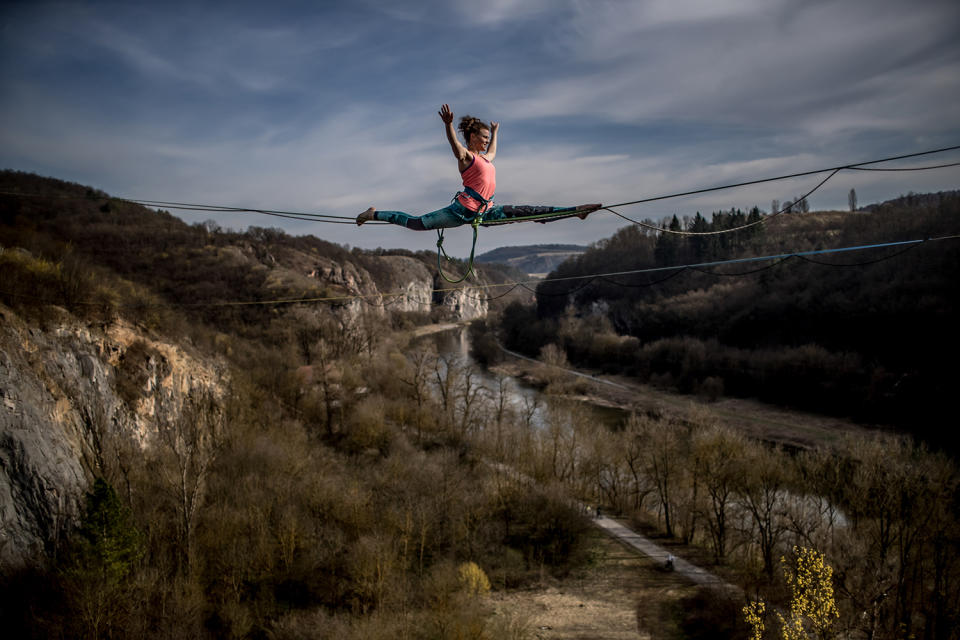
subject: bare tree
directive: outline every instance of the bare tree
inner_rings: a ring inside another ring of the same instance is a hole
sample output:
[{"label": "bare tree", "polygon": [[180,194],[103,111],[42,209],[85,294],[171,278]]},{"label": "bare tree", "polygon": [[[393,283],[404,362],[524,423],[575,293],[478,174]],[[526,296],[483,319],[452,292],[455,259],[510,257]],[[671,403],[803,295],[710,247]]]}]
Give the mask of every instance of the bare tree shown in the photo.
[{"label": "bare tree", "polygon": [[776,551],[782,537],[787,530],[787,524],[784,515],[784,495],[788,485],[788,475],[783,459],[783,454],[778,448],[768,452],[761,444],[752,444],[746,447],[746,452],[740,459],[738,496],[741,506],[751,519],[753,526],[754,542],[758,545],[763,561],[763,567],[768,579],[772,580],[774,575]]},{"label": "bare tree", "polygon": [[643,457],[646,447],[644,439],[640,437],[631,429],[631,424],[636,430],[638,423],[632,418],[620,438],[621,443],[620,454],[630,473],[632,480],[630,491],[632,498],[632,507],[634,511],[641,511],[646,497],[651,494],[654,490],[644,470]]},{"label": "bare tree", "polygon": [[435,364],[436,354],[426,349],[416,349],[406,357],[406,369],[397,378],[408,387],[417,407],[415,421],[418,442],[422,441],[422,432],[424,408],[429,401],[430,396],[428,383],[430,370]]},{"label": "bare tree", "polygon": [[220,447],[222,437],[223,413],[219,404],[209,392],[199,392],[188,397],[182,410],[177,416],[161,419],[158,424],[159,442],[166,461],[162,463],[161,472],[166,485],[173,494],[177,510],[180,559],[180,568],[187,574],[191,573],[195,538],[195,526],[199,508],[203,499],[208,473]]},{"label": "bare tree", "polygon": [[632,415],[628,429],[638,441],[637,445],[643,449],[642,462],[644,474],[653,485],[659,502],[660,512],[663,516],[665,532],[669,536],[673,536],[674,532],[678,493],[680,488],[682,465],[681,439],[678,432],[679,426],[665,421],[657,421]]},{"label": "bare tree", "polygon": [[483,399],[488,396],[488,391],[482,382],[475,368],[471,366],[465,366],[459,380],[459,384],[456,392],[457,408],[459,412],[459,429],[461,437],[467,438],[476,428],[479,422],[478,409],[482,404]]},{"label": "bare tree", "polygon": [[730,511],[733,504],[738,471],[736,461],[745,444],[743,436],[727,429],[716,427],[709,427],[695,434],[693,440],[693,460],[694,472],[703,482],[706,494],[702,510],[710,534],[715,560],[720,561],[725,557],[728,549]]}]

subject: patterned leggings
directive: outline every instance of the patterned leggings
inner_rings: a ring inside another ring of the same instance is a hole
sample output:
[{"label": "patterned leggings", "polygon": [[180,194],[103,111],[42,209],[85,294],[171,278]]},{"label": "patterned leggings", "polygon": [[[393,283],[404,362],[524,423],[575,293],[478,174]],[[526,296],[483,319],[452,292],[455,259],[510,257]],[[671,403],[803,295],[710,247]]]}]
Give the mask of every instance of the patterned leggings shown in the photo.
[{"label": "patterned leggings", "polygon": [[[420,216],[412,216],[406,213],[398,211],[376,211],[374,219],[406,227],[412,230],[420,231],[455,227],[470,223],[476,217],[476,212],[469,210],[455,199],[449,206]],[[483,220],[488,221],[560,212],[573,211],[576,207],[531,206],[524,205],[495,205],[483,213]]]}]

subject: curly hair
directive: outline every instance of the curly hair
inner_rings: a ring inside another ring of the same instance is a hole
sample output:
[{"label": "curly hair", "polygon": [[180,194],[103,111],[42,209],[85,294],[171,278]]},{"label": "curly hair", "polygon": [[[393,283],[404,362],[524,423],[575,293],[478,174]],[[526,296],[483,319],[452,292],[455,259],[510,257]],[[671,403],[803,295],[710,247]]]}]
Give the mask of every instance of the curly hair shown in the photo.
[{"label": "curly hair", "polygon": [[491,130],[491,126],[478,118],[467,115],[460,119],[460,122],[458,128],[463,136],[465,141],[469,142],[470,136],[471,134],[478,133],[483,129]]}]

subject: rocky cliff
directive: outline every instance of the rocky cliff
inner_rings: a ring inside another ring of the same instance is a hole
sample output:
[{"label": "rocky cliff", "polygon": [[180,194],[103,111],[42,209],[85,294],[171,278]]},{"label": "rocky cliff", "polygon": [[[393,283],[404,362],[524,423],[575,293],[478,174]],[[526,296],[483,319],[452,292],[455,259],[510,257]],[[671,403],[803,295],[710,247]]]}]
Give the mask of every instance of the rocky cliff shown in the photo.
[{"label": "rocky cliff", "polygon": [[[5,569],[18,567],[55,550],[59,536],[77,521],[90,483],[102,470],[118,442],[145,450],[155,445],[160,425],[177,421],[189,399],[200,395],[216,399],[224,393],[228,366],[192,353],[188,346],[166,342],[118,319],[104,325],[80,320],[58,307],[44,307],[43,322],[22,317],[15,311],[0,304],[0,565]],[[251,247],[220,247],[218,256],[234,269],[264,272],[269,294],[280,298],[311,283],[322,282],[324,297],[344,297],[344,302],[330,305],[345,325],[365,311],[380,314],[395,311],[427,313],[441,305],[453,319],[470,320],[486,316],[487,308],[484,291],[443,286],[420,260],[402,256],[369,257],[379,281],[363,266],[318,256],[258,253]]]},{"label": "rocky cliff", "polygon": [[[465,283],[453,285],[443,280],[435,270],[431,270],[421,261],[407,256],[395,255],[369,256],[365,261],[367,268],[355,268],[359,279],[350,288],[360,291],[362,282],[373,282],[378,295],[374,298],[367,296],[364,300],[383,311],[417,312],[428,313],[435,307],[443,308],[450,318],[461,321],[469,321],[487,316],[489,308],[487,298],[489,294],[484,290],[471,287],[488,283],[483,274],[478,274]],[[320,279],[330,278],[325,272],[313,274]]]},{"label": "rocky cliff", "polygon": [[28,322],[0,304],[0,566],[7,571],[32,561],[55,548],[59,536],[77,519],[90,483],[111,453],[107,442],[122,442],[146,449],[156,444],[158,420],[177,420],[189,396],[199,394],[216,399],[222,396],[225,380],[225,367],[188,353],[182,346],[161,342],[122,322],[104,326],[87,326],[64,313],[56,320],[47,320],[42,327]]},{"label": "rocky cliff", "polygon": [[[232,357],[232,337],[270,334],[247,353],[245,366],[256,366],[256,358],[276,357],[281,368],[290,358],[287,348],[311,360],[318,334],[350,340],[352,327],[377,326],[393,311],[427,314],[443,307],[445,320],[469,321],[487,315],[486,291],[449,285],[419,256],[352,251],[313,236],[293,237],[280,230],[251,227],[245,232],[225,231],[214,225],[189,225],[168,213],[114,200],[93,189],[38,176],[0,171],[0,187],[25,197],[0,198],[0,456],[0,571],[22,565],[57,548],[58,537],[77,521],[90,482],[121,458],[118,447],[142,449],[146,455],[171,425],[184,423],[198,398],[218,401],[228,384],[228,365],[194,351],[187,340],[176,344],[138,328],[141,324],[171,335],[184,335],[183,324],[201,328],[201,339],[216,343],[226,358]],[[485,283],[483,276],[471,279],[467,287]],[[306,299],[312,303],[291,305],[286,302]]]},{"label": "rocky cliff", "polygon": [[[461,321],[468,321],[487,316],[488,308],[484,291],[451,286],[434,273],[421,261],[411,257],[399,255],[368,256],[360,264],[286,249],[276,257],[270,254],[258,257],[252,248],[247,251],[250,269],[252,264],[270,269],[267,284],[281,296],[285,291],[321,282],[325,293],[324,297],[333,298],[332,305],[347,320],[355,320],[366,308],[377,315],[395,311],[404,312],[429,313],[435,306],[444,308],[452,318]],[[482,284],[486,281],[481,277],[472,279],[469,285]]]}]

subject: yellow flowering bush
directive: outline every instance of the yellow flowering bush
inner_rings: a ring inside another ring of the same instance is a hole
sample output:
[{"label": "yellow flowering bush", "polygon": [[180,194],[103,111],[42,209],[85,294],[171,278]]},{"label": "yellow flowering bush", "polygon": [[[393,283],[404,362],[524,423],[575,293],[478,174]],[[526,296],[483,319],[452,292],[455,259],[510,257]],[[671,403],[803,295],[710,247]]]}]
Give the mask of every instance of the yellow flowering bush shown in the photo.
[{"label": "yellow flowering bush", "polygon": [[[781,624],[781,635],[783,640],[826,640],[833,637],[832,626],[839,616],[835,600],[832,578],[833,569],[826,561],[824,555],[813,549],[794,547],[795,563],[792,567],[785,557],[781,559],[787,583],[792,593],[789,617],[785,617],[778,611],[777,616]],[[753,630],[751,640],[762,640],[764,629],[765,602],[760,601],[751,603],[742,610],[746,620]]]},{"label": "yellow flowering bush", "polygon": [[461,564],[458,568],[458,575],[459,581],[464,590],[471,595],[483,595],[489,592],[491,588],[489,580],[483,569],[478,566],[475,562],[470,561]]}]

